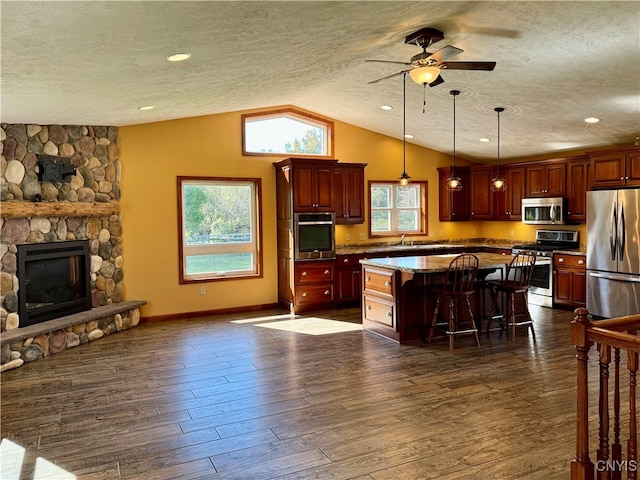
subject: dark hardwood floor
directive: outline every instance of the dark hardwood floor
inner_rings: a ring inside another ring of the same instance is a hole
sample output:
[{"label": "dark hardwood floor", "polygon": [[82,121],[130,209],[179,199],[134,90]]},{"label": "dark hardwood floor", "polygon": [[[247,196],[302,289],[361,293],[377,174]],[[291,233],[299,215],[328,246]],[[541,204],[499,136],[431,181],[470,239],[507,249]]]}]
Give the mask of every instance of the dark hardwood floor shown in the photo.
[{"label": "dark hardwood floor", "polygon": [[[32,478],[37,456],[82,479],[377,479],[517,479],[542,480],[567,478],[575,440],[575,378],[574,351],[568,333],[572,312],[532,307],[537,340],[521,328],[515,342],[499,332],[481,335],[481,348],[476,347],[472,336],[459,338],[452,353],[443,339],[428,345],[403,346],[359,329],[359,309],[344,309],[308,315],[292,321],[281,311],[148,323],[1,374],[1,436],[25,449],[20,478]],[[303,333],[282,329],[292,324],[307,330]],[[352,327],[352,331],[330,333],[335,326]]]}]

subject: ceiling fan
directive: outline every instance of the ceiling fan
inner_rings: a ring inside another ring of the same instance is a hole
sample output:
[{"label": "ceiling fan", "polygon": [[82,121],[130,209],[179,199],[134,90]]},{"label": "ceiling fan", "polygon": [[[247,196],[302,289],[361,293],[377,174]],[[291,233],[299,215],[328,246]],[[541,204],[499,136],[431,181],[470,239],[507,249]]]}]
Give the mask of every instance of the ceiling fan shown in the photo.
[{"label": "ceiling fan", "polygon": [[372,84],[408,72],[414,82],[423,85],[427,84],[431,87],[444,83],[444,79],[440,75],[441,70],[476,70],[491,71],[495,68],[496,62],[465,61],[457,62],[446,61],[450,58],[463,52],[463,50],[450,45],[445,46],[431,54],[426,50],[433,44],[444,39],[444,34],[439,30],[432,28],[423,28],[405,37],[405,43],[418,45],[424,51],[411,57],[410,62],[404,62],[381,60],[366,60],[366,62],[376,62],[400,64],[411,67],[367,83]]}]

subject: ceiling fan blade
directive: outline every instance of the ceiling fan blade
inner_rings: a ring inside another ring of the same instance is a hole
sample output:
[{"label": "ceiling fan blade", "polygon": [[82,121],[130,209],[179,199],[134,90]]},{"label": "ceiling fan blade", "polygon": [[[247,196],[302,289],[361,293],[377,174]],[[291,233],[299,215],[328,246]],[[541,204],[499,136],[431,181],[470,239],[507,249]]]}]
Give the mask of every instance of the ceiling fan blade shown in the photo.
[{"label": "ceiling fan blade", "polygon": [[463,52],[463,50],[459,48],[450,45],[446,45],[446,46],[438,50],[429,56],[429,61],[433,60],[439,64],[444,61]]},{"label": "ceiling fan blade", "polygon": [[411,63],[395,61],[379,60],[365,60],[365,62],[370,62],[389,63],[404,65],[409,66],[411,65]]},{"label": "ceiling fan blade", "polygon": [[439,75],[434,81],[429,84],[430,87],[433,87],[441,84],[444,83],[444,79]]},{"label": "ceiling fan blade", "polygon": [[372,84],[377,83],[383,80],[397,76],[403,74],[407,72],[412,69],[408,69],[410,70],[406,70],[400,71],[384,77],[368,82],[368,84]]},{"label": "ceiling fan blade", "polygon": [[478,70],[491,71],[496,67],[496,62],[481,62],[444,62],[438,65],[439,68],[451,70],[455,69],[462,70]]}]

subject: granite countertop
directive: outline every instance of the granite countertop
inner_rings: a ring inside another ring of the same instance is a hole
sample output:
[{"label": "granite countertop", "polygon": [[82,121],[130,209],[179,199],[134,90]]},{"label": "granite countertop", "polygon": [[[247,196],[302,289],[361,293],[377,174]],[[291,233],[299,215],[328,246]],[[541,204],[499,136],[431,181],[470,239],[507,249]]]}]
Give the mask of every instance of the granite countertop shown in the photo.
[{"label": "granite countertop", "polygon": [[[448,268],[451,261],[458,254],[443,254],[445,255],[422,256],[412,256],[388,258],[366,259],[360,260],[361,265],[377,267],[411,273],[432,273],[445,272]],[[512,257],[507,255],[487,253],[476,253],[479,261],[479,269],[495,269],[504,267],[511,261]],[[541,257],[536,260],[536,264],[549,264],[551,260],[549,257]]]},{"label": "granite countertop", "polygon": [[393,252],[403,252],[456,249],[461,247],[466,248],[479,248],[483,247],[496,248],[501,248],[510,250],[514,244],[498,243],[466,242],[464,243],[440,243],[404,245],[394,244],[369,244],[347,245],[338,245],[336,248],[336,255],[363,254]]}]

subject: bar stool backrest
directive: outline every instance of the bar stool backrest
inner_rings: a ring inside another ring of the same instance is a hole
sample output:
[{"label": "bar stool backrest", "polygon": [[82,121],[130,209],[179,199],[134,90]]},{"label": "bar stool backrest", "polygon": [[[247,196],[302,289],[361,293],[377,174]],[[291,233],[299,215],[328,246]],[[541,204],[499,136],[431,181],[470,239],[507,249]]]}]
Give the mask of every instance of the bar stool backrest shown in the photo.
[{"label": "bar stool backrest", "polygon": [[474,292],[479,262],[477,257],[472,254],[460,254],[451,261],[446,274],[446,279],[445,290],[452,293],[469,294]]},{"label": "bar stool backrest", "polygon": [[532,251],[523,251],[516,254],[511,261],[507,268],[504,283],[505,283],[514,288],[528,288],[530,285],[536,259],[536,253]]}]

